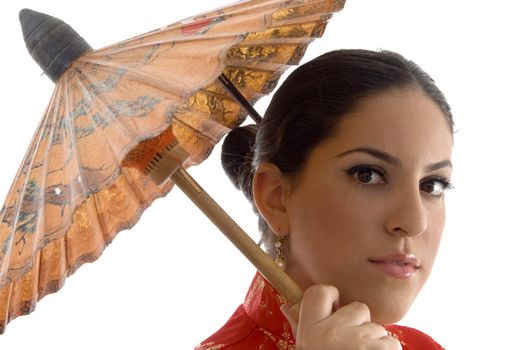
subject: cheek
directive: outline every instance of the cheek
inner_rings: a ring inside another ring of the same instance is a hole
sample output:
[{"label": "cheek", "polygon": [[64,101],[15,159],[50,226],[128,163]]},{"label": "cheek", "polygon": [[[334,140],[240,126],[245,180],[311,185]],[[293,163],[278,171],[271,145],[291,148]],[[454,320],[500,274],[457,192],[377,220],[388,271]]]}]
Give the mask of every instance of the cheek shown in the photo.
[{"label": "cheek", "polygon": [[428,226],[427,231],[422,238],[424,245],[421,249],[422,249],[427,261],[428,261],[429,269],[430,271],[432,267],[439,248],[443,232],[445,225],[445,209],[443,205],[437,210],[433,210],[429,213],[428,218]]},{"label": "cheek", "polygon": [[441,241],[445,224],[445,216],[443,216],[439,222],[437,222],[431,235],[432,237],[432,243],[435,256],[437,252]]},{"label": "cheek", "polygon": [[342,256],[347,259],[352,255],[357,256],[354,251],[364,252],[364,245],[367,245],[372,238],[372,230],[378,230],[378,216],[382,215],[372,201],[364,201],[357,197],[356,193],[344,192],[341,187],[331,188],[326,188],[322,191],[317,191],[308,196],[304,196],[302,200],[291,213],[291,233],[295,242],[295,247],[311,256],[317,255],[319,259],[326,259],[337,260]]},{"label": "cheek", "polygon": [[437,246],[440,242],[445,225],[446,217],[445,205],[443,201],[436,209],[437,210],[432,210],[429,216],[428,222],[428,226],[429,234]]}]

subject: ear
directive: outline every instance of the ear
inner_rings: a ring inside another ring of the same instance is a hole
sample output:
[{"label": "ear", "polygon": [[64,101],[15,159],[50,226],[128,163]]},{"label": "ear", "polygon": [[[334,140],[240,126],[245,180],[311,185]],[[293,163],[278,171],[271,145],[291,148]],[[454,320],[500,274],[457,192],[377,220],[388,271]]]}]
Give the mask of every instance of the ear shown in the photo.
[{"label": "ear", "polygon": [[289,194],[290,186],[288,181],[277,166],[271,163],[262,163],[256,170],[253,181],[253,198],[258,210],[274,233],[279,236],[284,236],[288,235],[290,231],[289,220],[286,204],[286,198]]}]

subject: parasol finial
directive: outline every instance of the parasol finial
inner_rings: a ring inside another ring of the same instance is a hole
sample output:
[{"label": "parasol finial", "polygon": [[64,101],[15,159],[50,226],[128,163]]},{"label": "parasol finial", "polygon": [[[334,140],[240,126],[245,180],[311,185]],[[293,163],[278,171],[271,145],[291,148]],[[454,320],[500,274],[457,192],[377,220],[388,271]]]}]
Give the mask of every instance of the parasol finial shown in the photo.
[{"label": "parasol finial", "polygon": [[22,9],[19,14],[20,21],[25,42],[28,50],[31,55],[44,71],[44,72],[52,81],[56,83],[60,77],[74,60],[87,51],[91,50],[91,46],[71,27],[61,20],[46,14],[28,9]]}]

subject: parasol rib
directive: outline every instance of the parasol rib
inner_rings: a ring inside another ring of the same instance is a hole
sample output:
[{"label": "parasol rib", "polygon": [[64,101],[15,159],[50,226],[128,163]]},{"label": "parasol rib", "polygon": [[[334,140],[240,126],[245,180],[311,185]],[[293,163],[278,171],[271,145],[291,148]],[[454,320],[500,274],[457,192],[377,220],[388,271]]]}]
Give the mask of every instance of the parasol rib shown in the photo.
[{"label": "parasol rib", "polygon": [[244,108],[254,121],[258,124],[261,122],[262,118],[259,114],[253,107],[244,97],[231,81],[227,77],[224,73],[220,73],[222,74],[218,77],[218,80],[225,88],[236,101]]}]

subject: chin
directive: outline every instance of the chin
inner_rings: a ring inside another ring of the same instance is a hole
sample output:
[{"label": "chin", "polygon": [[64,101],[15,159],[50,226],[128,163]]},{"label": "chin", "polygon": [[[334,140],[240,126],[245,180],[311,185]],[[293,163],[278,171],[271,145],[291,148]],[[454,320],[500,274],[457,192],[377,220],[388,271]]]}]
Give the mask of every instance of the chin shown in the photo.
[{"label": "chin", "polygon": [[378,300],[372,301],[368,304],[371,314],[371,321],[375,323],[382,324],[390,324],[395,323],[399,321],[405,316],[409,309],[412,303],[413,299],[406,296],[399,298],[383,298],[383,300],[379,301]]},{"label": "chin", "polygon": [[420,279],[405,280],[382,284],[377,284],[373,287],[369,285],[369,292],[366,297],[367,301],[366,303],[369,307],[371,314],[371,321],[380,324],[392,324],[400,321],[408,312],[419,293],[425,282]]},{"label": "chin", "polygon": [[406,309],[402,310],[398,309],[384,310],[379,310],[378,312],[371,308],[371,321],[378,324],[392,324],[397,322],[401,320],[405,315],[407,311]]}]

